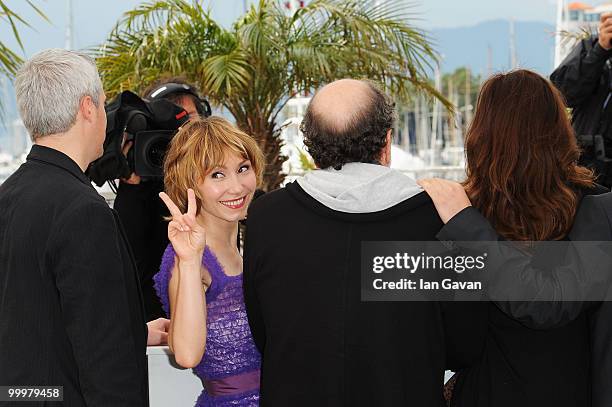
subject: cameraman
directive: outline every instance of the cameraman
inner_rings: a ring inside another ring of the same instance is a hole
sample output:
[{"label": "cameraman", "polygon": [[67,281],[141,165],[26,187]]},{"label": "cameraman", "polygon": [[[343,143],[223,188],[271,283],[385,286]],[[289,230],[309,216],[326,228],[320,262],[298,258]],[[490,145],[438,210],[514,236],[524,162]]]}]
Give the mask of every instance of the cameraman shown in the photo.
[{"label": "cameraman", "polygon": [[606,13],[601,16],[598,31],[599,35],[581,41],[550,76],[551,80],[565,96],[568,106],[573,109],[572,117],[572,123],[583,152],[581,159],[581,164],[594,168],[599,177],[598,182],[608,187],[612,186],[612,119],[612,105],[610,101],[612,93],[612,63],[610,59],[612,55],[612,13]]},{"label": "cameraman", "polygon": [[[159,269],[161,258],[165,249],[169,242],[167,235],[167,223],[163,218],[169,214],[165,206],[158,195],[164,188],[163,179],[149,179],[143,180],[137,173],[132,173],[129,178],[121,180],[119,185],[114,203],[114,208],[117,212],[125,229],[129,243],[132,248],[139,272],[143,295],[143,299],[147,321],[165,316],[158,298],[154,290],[152,277]],[[148,100],[161,99],[166,99],[182,107],[192,117],[199,115],[210,115],[210,106],[199,97],[196,88],[181,78],[174,77],[160,80],[150,85],[143,93],[143,98]],[[123,148],[123,152],[127,157],[133,142],[128,142]]]}]

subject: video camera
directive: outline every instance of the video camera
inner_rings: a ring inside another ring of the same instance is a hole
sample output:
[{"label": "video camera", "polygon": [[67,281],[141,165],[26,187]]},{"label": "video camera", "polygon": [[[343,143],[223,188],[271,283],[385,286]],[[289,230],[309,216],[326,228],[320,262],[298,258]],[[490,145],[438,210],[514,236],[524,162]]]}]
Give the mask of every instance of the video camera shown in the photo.
[{"label": "video camera", "polygon": [[[102,186],[107,180],[113,183],[115,179],[129,177],[131,173],[135,173],[144,179],[163,179],[163,161],[170,141],[177,131],[189,118],[187,112],[181,107],[166,99],[144,100],[130,91],[124,91],[106,106],[107,125],[103,156],[91,163],[86,173],[98,186]],[[133,140],[133,145],[126,158],[122,151],[124,144]]]}]

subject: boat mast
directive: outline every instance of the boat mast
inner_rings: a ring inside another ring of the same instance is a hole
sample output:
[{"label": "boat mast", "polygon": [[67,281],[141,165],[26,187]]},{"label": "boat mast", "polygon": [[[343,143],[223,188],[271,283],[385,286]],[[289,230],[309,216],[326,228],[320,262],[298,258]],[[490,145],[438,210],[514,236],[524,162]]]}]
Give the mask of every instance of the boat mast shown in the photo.
[{"label": "boat mast", "polygon": [[67,19],[66,23],[65,40],[65,50],[71,50],[74,48],[73,35],[73,13],[72,0],[66,0]]},{"label": "boat mast", "polygon": [[557,67],[561,63],[562,57],[562,40],[561,32],[565,30],[566,26],[565,22],[567,18],[568,14],[568,7],[567,0],[557,0],[557,16],[556,20],[555,41],[555,47],[554,66]]}]

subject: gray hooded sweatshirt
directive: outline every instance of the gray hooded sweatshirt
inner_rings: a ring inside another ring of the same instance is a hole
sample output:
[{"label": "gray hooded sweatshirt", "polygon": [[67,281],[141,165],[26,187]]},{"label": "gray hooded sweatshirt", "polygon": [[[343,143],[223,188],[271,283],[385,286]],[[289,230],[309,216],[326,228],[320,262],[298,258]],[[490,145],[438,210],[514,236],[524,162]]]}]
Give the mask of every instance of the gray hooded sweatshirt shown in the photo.
[{"label": "gray hooded sweatshirt", "polygon": [[397,171],[382,165],[362,163],[347,163],[339,171],[332,168],[321,170],[312,170],[296,181],[304,191],[318,201],[329,208],[337,211],[349,213],[368,213],[381,211],[394,206],[418,194],[424,190],[412,178]]}]

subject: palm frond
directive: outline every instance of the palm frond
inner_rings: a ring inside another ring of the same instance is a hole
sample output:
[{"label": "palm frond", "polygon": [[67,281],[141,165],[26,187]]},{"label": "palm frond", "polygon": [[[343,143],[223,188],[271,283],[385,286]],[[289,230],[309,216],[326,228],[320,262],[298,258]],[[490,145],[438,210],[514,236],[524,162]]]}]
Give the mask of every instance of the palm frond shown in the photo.
[{"label": "palm frond", "polygon": [[36,13],[40,17],[49,23],[51,23],[51,21],[42,10],[37,6],[30,0],[26,0],[27,3]]},{"label": "palm frond", "polygon": [[[22,58],[2,41],[0,41],[0,74],[9,78],[13,78],[20,66],[23,62]],[[27,28],[31,28],[30,24],[8,7],[4,1],[0,0],[0,20],[8,22],[14,37],[21,51],[24,52],[24,48],[18,27],[19,24],[26,26]],[[30,0],[26,0],[27,4],[41,17],[49,23],[48,17]],[[0,100],[0,119],[4,114],[2,103]]]},{"label": "palm frond", "polygon": [[201,84],[208,94],[213,95],[224,95],[231,98],[238,94],[246,91],[249,83],[252,78],[249,62],[246,54],[237,48],[232,51],[224,55],[220,55],[212,56],[202,63],[201,70]]},{"label": "palm frond", "polygon": [[161,75],[183,75],[198,84],[210,100],[224,106],[233,114],[238,125],[257,139],[268,160],[267,172],[271,185],[276,185],[282,161],[276,117],[290,98],[299,92],[316,90],[321,85],[340,78],[366,78],[380,83],[387,91],[404,100],[409,100],[419,92],[440,101],[450,110],[452,105],[431,84],[429,78],[438,59],[431,38],[415,24],[418,16],[414,4],[401,0],[379,2],[372,0],[314,0],[291,14],[275,0],[259,0],[227,30],[219,25],[202,6],[202,1],[172,0],[149,0],[123,16],[100,49],[95,52],[106,91],[111,96],[125,89],[139,90]]},{"label": "palm frond", "polygon": [[572,31],[562,30],[557,33],[561,38],[562,45],[567,46],[573,47],[574,46],[581,41],[587,39],[596,34],[596,33],[587,27],[583,27],[577,32]]},{"label": "palm frond", "polygon": [[[406,22],[414,16],[413,5],[400,1],[392,1],[381,3],[368,0],[364,1],[315,0],[292,16],[292,28],[288,47],[295,70],[306,75],[296,87],[306,89],[344,76],[359,77],[369,77],[389,86],[388,90],[406,97],[410,96],[405,90],[419,91],[440,99],[445,106],[450,107],[450,103],[438,92],[432,92],[431,86],[426,86],[438,56],[431,44],[431,40],[425,32]],[[406,81],[410,86],[404,86],[401,81]]]},{"label": "palm frond", "polygon": [[0,42],[0,75],[4,75],[10,77],[15,75],[19,66],[22,62],[22,59],[18,55],[2,42]]}]

